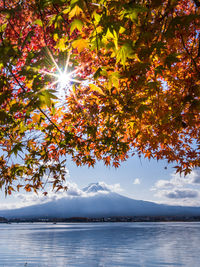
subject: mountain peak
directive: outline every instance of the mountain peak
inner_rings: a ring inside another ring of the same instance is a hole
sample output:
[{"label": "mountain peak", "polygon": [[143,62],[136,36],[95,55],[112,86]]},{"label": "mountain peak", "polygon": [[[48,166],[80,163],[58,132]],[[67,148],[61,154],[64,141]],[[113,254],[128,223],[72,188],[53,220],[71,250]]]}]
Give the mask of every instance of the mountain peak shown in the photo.
[{"label": "mountain peak", "polygon": [[88,193],[95,193],[100,191],[109,192],[110,192],[110,190],[103,182],[100,182],[96,183],[92,183],[90,184],[86,187],[81,190],[85,192]]}]

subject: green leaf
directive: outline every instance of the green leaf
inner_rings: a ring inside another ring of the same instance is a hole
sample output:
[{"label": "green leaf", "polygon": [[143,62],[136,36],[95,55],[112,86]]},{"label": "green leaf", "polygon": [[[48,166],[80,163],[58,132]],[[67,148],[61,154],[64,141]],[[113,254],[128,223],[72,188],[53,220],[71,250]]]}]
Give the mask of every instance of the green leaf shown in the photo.
[{"label": "green leaf", "polygon": [[7,24],[7,22],[1,25],[0,26],[0,32],[4,32],[6,28]]},{"label": "green leaf", "polygon": [[138,110],[138,117],[141,118],[142,118],[142,116],[145,111],[149,111],[150,109],[151,108],[147,105],[144,104],[140,105],[140,106]]},{"label": "green leaf", "polygon": [[45,104],[49,107],[51,107],[52,103],[52,99],[57,99],[57,96],[54,94],[52,94],[56,92],[53,90],[46,90],[42,92],[41,92],[39,96],[39,97],[41,104],[41,105]]},{"label": "green leaf", "polygon": [[119,85],[119,80],[120,76],[118,72],[113,72],[110,76],[109,74],[109,79],[111,83],[114,87],[118,89]]},{"label": "green leaf", "polygon": [[83,22],[82,21],[78,19],[74,19],[72,23],[70,25],[70,33],[72,33],[75,29],[79,29],[77,30],[82,31],[83,26]]},{"label": "green leaf", "polygon": [[138,18],[138,14],[141,13],[148,12],[148,9],[145,7],[141,5],[137,5],[131,6],[132,5],[131,1],[130,3],[126,5],[125,14],[126,17],[132,20],[132,21],[137,23]]},{"label": "green leaf", "polygon": [[132,58],[133,56],[133,51],[132,47],[129,43],[125,43],[119,50],[117,54],[117,63],[120,62],[125,68],[125,65],[127,58]]},{"label": "green leaf", "polygon": [[3,110],[0,110],[0,120],[1,124],[7,123],[8,114]]},{"label": "green leaf", "polygon": [[77,3],[78,2],[80,1],[78,0],[71,0],[70,5],[71,6]]},{"label": "green leaf", "polygon": [[97,79],[101,76],[101,73],[102,69],[100,68],[98,68],[94,75],[94,79],[96,80]]},{"label": "green leaf", "polygon": [[42,27],[43,25],[43,23],[41,19],[38,19],[34,21],[34,24],[36,24]]},{"label": "green leaf", "polygon": [[168,55],[165,60],[165,63],[163,64],[167,65],[168,68],[171,69],[171,65],[173,65],[175,63],[181,61],[177,58],[178,54],[177,53],[173,53],[169,55]]},{"label": "green leaf", "polygon": [[25,146],[21,143],[17,143],[12,149],[9,154],[10,154],[14,153],[17,158],[17,156],[19,151],[22,152],[22,148]]}]

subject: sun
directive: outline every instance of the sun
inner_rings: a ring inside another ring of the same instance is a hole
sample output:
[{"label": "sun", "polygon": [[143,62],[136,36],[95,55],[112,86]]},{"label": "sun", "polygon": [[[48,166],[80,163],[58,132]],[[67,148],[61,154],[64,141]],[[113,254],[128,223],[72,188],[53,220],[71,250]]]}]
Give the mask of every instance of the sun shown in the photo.
[{"label": "sun", "polygon": [[59,74],[58,77],[58,83],[60,87],[60,88],[64,89],[65,87],[69,86],[70,82],[70,75],[66,73],[63,72]]},{"label": "sun", "polygon": [[[81,81],[76,79],[74,79],[74,77],[80,69],[81,68],[77,68],[72,71],[69,72],[68,70],[70,57],[70,53],[69,51],[67,59],[63,71],[63,68],[59,67],[50,51],[48,50],[47,50],[50,57],[54,65],[53,70],[54,71],[46,71],[42,70],[41,73],[54,77],[55,81],[48,86],[48,88],[51,88],[53,86],[57,85],[57,86],[56,90],[58,94],[57,96],[60,100],[64,100],[66,96],[70,90],[72,86],[72,84],[77,83],[81,83]],[[56,72],[55,70],[56,67]]]}]

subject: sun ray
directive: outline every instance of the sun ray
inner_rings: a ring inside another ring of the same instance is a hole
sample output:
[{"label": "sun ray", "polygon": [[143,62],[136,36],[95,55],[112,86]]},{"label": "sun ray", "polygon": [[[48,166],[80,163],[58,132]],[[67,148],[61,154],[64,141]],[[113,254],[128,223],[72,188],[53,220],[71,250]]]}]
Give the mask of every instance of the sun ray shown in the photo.
[{"label": "sun ray", "polygon": [[51,72],[49,72],[42,70],[41,73],[43,73],[47,75],[52,76],[57,78],[59,75],[57,74],[55,74]]},{"label": "sun ray", "polygon": [[71,53],[71,49],[68,54],[65,66],[64,73],[67,74],[68,67]]},{"label": "sun ray", "polygon": [[81,69],[80,67],[78,68],[73,71],[69,73],[71,77],[74,73],[75,73]]},{"label": "sun ray", "polygon": [[83,82],[75,79],[71,79],[69,80],[76,83],[80,83],[81,84]]},{"label": "sun ray", "polygon": [[49,87],[51,87],[60,82],[57,80],[56,81],[50,84]]},{"label": "sun ray", "polygon": [[62,73],[54,58],[49,49],[47,49],[49,55],[52,61],[57,69],[57,71],[61,74]]},{"label": "sun ray", "polygon": [[[70,72],[68,72],[69,64],[70,61],[71,49],[68,53],[66,63],[64,67],[65,68],[60,68],[49,49],[47,48],[48,53],[51,59],[53,64],[54,64],[55,68],[53,69],[52,67],[52,71],[49,71],[41,70],[41,74],[42,73],[46,75],[51,76],[55,78],[55,81],[51,83],[48,87],[52,87],[57,84],[57,90],[59,98],[64,99],[67,92],[68,91],[70,91],[71,87],[71,83],[76,83],[80,84],[83,82],[74,78],[74,77],[81,68],[79,67],[78,67]],[[55,69],[56,68],[57,73],[55,73]]]}]

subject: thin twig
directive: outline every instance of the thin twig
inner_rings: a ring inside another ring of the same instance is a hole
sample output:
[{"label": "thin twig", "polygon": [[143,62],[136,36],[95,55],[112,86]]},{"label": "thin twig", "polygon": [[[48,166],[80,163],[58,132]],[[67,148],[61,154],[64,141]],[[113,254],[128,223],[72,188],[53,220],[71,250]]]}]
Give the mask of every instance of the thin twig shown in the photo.
[{"label": "thin twig", "polygon": [[191,59],[192,62],[195,68],[195,69],[198,74],[199,77],[200,75],[200,71],[198,69],[196,62],[189,51],[185,44],[182,34],[179,36],[181,36],[181,40],[184,48],[187,53]]},{"label": "thin twig", "polygon": [[40,111],[47,119],[60,133],[64,134],[64,132],[58,128],[58,127],[46,114],[39,106],[38,108]]}]

